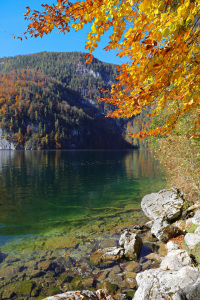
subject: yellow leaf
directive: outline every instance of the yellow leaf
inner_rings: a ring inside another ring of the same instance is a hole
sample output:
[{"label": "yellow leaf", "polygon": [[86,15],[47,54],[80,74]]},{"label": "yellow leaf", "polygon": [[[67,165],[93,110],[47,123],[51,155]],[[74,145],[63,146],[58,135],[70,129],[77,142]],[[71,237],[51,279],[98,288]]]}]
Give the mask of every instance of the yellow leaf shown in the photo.
[{"label": "yellow leaf", "polygon": [[162,31],[162,35],[163,37],[167,37],[169,34],[169,29],[167,28]]},{"label": "yellow leaf", "polygon": [[200,50],[198,46],[194,46],[192,49],[193,52],[195,53],[199,53],[199,49]]}]

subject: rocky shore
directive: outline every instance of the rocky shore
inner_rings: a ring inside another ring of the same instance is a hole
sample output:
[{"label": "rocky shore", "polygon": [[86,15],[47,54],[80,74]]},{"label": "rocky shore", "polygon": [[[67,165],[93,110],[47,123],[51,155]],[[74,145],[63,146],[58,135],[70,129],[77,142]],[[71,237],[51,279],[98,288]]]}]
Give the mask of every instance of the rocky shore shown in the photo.
[{"label": "rocky shore", "polygon": [[[96,244],[90,240],[84,240],[73,248],[73,254],[69,251],[70,247],[62,248],[57,251],[41,251],[40,258],[36,260],[36,252],[30,253],[32,260],[20,265],[16,255],[12,257],[2,253],[0,257],[2,268],[5,264],[7,268],[6,273],[1,270],[0,275],[1,279],[0,286],[0,299],[36,300],[43,299],[53,300],[70,299],[78,300],[88,299],[99,300],[97,299],[118,300],[132,299],[139,300],[159,300],[163,299],[182,300],[193,300],[200,299],[200,272],[198,268],[200,261],[200,203],[193,205],[188,204],[176,188],[172,188],[148,195],[143,198],[141,204],[142,209],[150,221],[142,225],[133,225],[118,232],[114,232],[106,239],[100,240]],[[80,252],[84,253],[84,257],[78,259]]]}]

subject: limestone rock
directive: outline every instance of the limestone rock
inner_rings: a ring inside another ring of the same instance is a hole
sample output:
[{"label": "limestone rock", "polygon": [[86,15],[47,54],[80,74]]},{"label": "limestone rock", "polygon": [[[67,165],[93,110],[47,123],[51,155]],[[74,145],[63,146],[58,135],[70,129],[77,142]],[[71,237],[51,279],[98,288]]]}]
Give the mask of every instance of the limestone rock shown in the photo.
[{"label": "limestone rock", "polygon": [[165,219],[169,221],[173,220],[177,218],[181,215],[183,204],[184,202],[177,188],[172,188],[170,189],[164,189],[160,191],[157,193],[152,193],[147,195],[143,197],[141,204],[142,209],[146,215],[148,217],[152,220],[156,220],[158,218],[165,217]]},{"label": "limestone rock", "polygon": [[71,291],[61,294],[60,294],[53,296],[48,297],[42,300],[71,300],[69,299],[78,300],[97,300],[99,299],[96,293],[91,291],[85,290],[81,291]]},{"label": "limestone rock", "polygon": [[5,133],[4,130],[0,129],[0,150],[15,150],[15,147],[13,143],[11,143],[4,138]]},{"label": "limestone rock", "polygon": [[193,218],[188,218],[186,221],[186,226],[189,226],[187,225],[192,224]]},{"label": "limestone rock", "polygon": [[129,272],[136,272],[136,273],[141,271],[141,267],[139,263],[137,262],[131,261],[133,262],[128,263],[128,265],[126,267],[126,271]]},{"label": "limestone rock", "polygon": [[195,213],[194,217],[192,219],[193,224],[198,225],[196,226],[200,226],[200,210],[197,210]]},{"label": "limestone rock", "polygon": [[200,202],[198,202],[188,208],[187,209],[186,211],[190,211],[194,210],[198,208],[200,208]]},{"label": "limestone rock", "polygon": [[127,277],[125,280],[126,286],[129,288],[133,288],[137,287],[137,283],[135,278],[131,278]]},{"label": "limestone rock", "polygon": [[151,253],[147,255],[146,254],[145,258],[148,259],[156,261],[159,263],[161,263],[162,260],[160,255],[155,253]]},{"label": "limestone rock", "polygon": [[135,279],[137,275],[137,273],[133,272],[127,272],[126,275],[127,278],[134,278]]},{"label": "limestone rock", "polygon": [[128,258],[135,260],[138,258],[142,247],[142,240],[138,234],[132,233],[128,230],[124,230],[126,231],[121,235],[119,242],[119,245],[124,248],[125,251],[124,252],[125,257]]},{"label": "limestone rock", "polygon": [[110,260],[110,261],[114,260],[118,260],[124,257],[124,249],[120,247],[108,247],[110,248],[100,249],[99,249],[93,253],[92,254],[90,258],[90,261],[92,265],[97,265],[103,261]]},{"label": "limestone rock", "polygon": [[180,249],[176,249],[178,250],[173,250],[168,253],[167,255],[162,261],[160,265],[160,269],[165,270],[175,270],[177,271],[181,269],[182,267],[187,266],[192,266],[192,262],[191,259],[186,250]]},{"label": "limestone rock", "polygon": [[115,247],[108,247],[110,248],[105,248],[106,252],[102,255],[102,260],[117,260],[121,259],[124,255],[124,249],[120,247],[119,248]]},{"label": "limestone rock", "polygon": [[199,234],[200,236],[200,226],[196,228],[195,233],[195,234]]},{"label": "limestone rock", "polygon": [[182,289],[195,280],[200,276],[200,272],[196,269],[190,266],[186,266],[177,271],[170,271],[172,270],[164,271],[159,268],[147,270],[138,274],[136,278],[137,283],[139,287],[138,288],[135,294],[134,300],[145,300],[149,299],[156,300],[166,299],[170,296],[176,293],[179,288]]},{"label": "limestone rock", "polygon": [[171,241],[167,243],[168,254],[170,251],[171,251],[179,249],[179,246],[175,243]]},{"label": "limestone rock", "polygon": [[163,242],[167,242],[170,238],[176,237],[178,235],[182,233],[182,231],[177,227],[173,226],[166,221],[161,218],[158,218],[154,223],[154,224],[151,229],[151,233],[155,236],[161,241]]},{"label": "limestone rock", "polygon": [[148,221],[145,225],[150,228],[153,226],[153,221]]},{"label": "limestone rock", "polygon": [[189,249],[194,249],[196,245],[200,243],[200,235],[196,233],[187,233],[184,238],[185,241]]},{"label": "limestone rock", "polygon": [[174,298],[174,300],[186,300],[184,299],[191,300],[195,300],[200,299],[200,277],[198,277],[197,280],[191,283],[182,289],[179,289],[175,295]]}]

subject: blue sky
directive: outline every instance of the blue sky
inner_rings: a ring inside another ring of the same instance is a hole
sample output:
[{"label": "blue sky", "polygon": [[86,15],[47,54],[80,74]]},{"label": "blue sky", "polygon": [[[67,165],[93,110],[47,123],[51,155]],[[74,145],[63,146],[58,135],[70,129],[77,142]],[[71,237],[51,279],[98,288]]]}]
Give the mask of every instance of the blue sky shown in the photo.
[{"label": "blue sky", "polygon": [[[12,34],[19,35],[23,33],[26,29],[28,22],[24,20],[23,13],[26,12],[25,6],[29,6],[33,9],[41,10],[41,3],[46,4],[58,3],[55,1],[43,0],[0,0],[0,58],[7,56],[11,56],[35,53],[43,51],[65,52],[76,51],[86,52],[84,47],[87,34],[91,26],[89,25],[77,33],[73,29],[70,33],[62,34],[55,30],[54,32],[46,36],[35,38],[28,37],[28,40],[24,39],[21,41],[17,39],[14,39]],[[93,53],[95,57],[102,61],[119,64],[123,62],[123,60],[117,57],[114,50],[110,52],[104,51],[103,48],[107,45],[108,41],[109,33],[101,41],[97,50]]]}]

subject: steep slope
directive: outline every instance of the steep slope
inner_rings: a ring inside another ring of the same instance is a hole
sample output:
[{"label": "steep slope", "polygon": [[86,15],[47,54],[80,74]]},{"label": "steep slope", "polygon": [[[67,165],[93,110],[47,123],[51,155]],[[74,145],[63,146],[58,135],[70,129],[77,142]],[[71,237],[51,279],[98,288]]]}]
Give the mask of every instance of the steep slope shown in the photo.
[{"label": "steep slope", "polygon": [[84,62],[84,54],[80,53],[50,53],[44,52],[36,54],[4,58],[0,59],[0,125],[4,138],[10,142],[14,143],[16,148],[35,149],[52,149],[57,148],[68,149],[72,148],[85,149],[98,148],[102,149],[125,148],[132,146],[122,138],[123,131],[121,125],[114,120],[109,118],[105,118],[104,112],[108,111],[112,108],[107,105],[98,103],[97,97],[101,96],[98,86],[109,89],[116,76],[116,70],[114,65],[103,63],[95,59],[89,68]]}]

